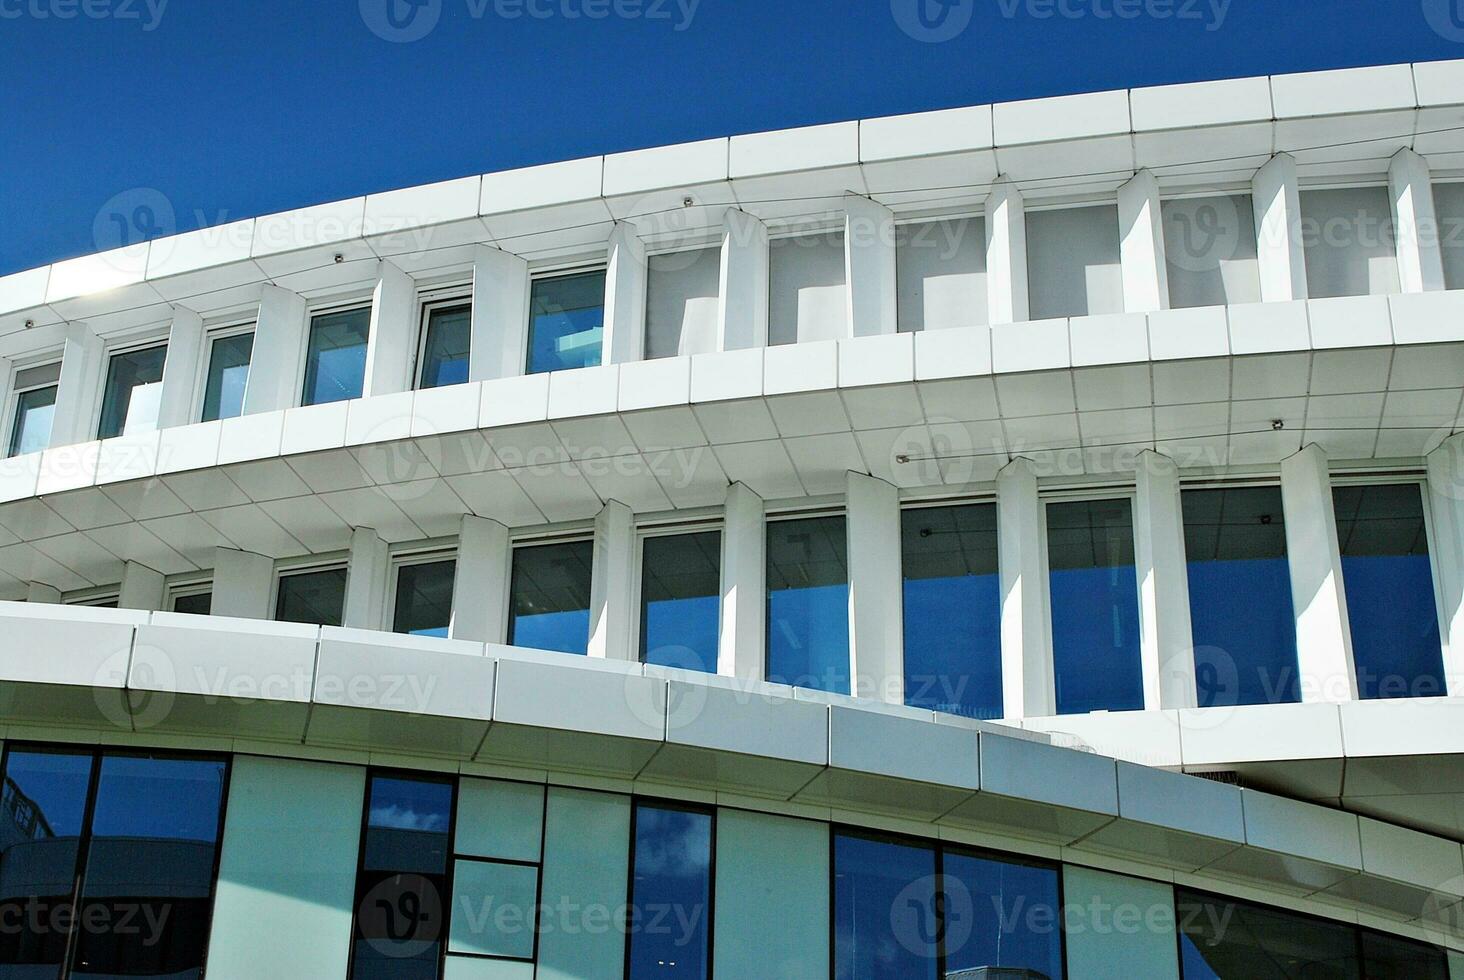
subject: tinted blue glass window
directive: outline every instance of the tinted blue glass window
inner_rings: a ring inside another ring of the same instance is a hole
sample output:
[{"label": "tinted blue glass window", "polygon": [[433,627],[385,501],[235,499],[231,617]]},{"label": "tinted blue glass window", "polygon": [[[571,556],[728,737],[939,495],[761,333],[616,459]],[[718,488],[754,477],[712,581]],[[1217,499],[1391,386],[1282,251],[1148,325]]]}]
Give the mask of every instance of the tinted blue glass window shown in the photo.
[{"label": "tinted blue glass window", "polygon": [[242,414],[243,402],[249,374],[254,336],[252,332],[216,338],[211,345],[201,422],[238,417]]},{"label": "tinted blue glass window", "polygon": [[1057,710],[1061,715],[1099,710],[1135,710],[1143,708],[1142,671],[1139,652],[1139,617],[1131,503],[1126,499],[1050,503],[1046,508]]},{"label": "tinted blue glass window", "polygon": [[1320,980],[1357,980],[1361,977],[1356,929],[1345,925],[1265,907],[1178,890],[1175,903],[1180,925],[1182,977],[1186,980],[1255,980],[1261,978]]},{"label": "tinted blue glass window", "polygon": [[850,693],[847,548],[845,520],[842,516],[771,522],[767,527],[767,676],[770,681],[838,693]]},{"label": "tinted blue glass window", "polygon": [[167,347],[162,345],[113,355],[109,360],[98,432],[98,439],[114,438],[129,431],[146,432],[156,427],[161,394],[161,384]]},{"label": "tinted blue glass window", "polygon": [[402,565],[398,570],[395,597],[393,630],[399,633],[443,637],[447,636],[451,622],[453,593],[456,565],[454,559],[434,562]]},{"label": "tinted blue glass window", "polygon": [[565,543],[516,548],[513,553],[513,559],[508,643],[512,645],[584,655],[588,647],[590,597],[593,541]]},{"label": "tinted blue glass window", "polygon": [[1258,487],[1185,491],[1182,496],[1198,701],[1201,706],[1293,702],[1300,699],[1295,627],[1280,488]]},{"label": "tinted blue glass window", "polygon": [[643,543],[641,614],[641,654],[643,662],[713,673],[717,670],[718,629],[720,614],[720,557],[721,535],[718,531],[692,534],[649,537]]},{"label": "tinted blue glass window", "polygon": [[1063,975],[1059,874],[1056,868],[996,859],[947,849],[943,857],[946,977],[964,970],[996,969],[1031,971],[1024,976],[1059,978]]},{"label": "tinted blue glass window", "polygon": [[433,309],[428,316],[420,376],[420,388],[428,388],[464,383],[468,380],[470,338],[471,305]]},{"label": "tinted blue glass window", "polygon": [[367,308],[324,314],[313,317],[310,325],[302,405],[313,405],[357,398],[362,395],[370,326],[371,308]]},{"label": "tinted blue glass window", "polygon": [[1425,526],[1421,487],[1415,485],[1341,486],[1333,492],[1349,620],[1360,695],[1364,698],[1428,697],[1445,695],[1439,622]]},{"label": "tinted blue glass window", "polygon": [[598,272],[535,280],[531,292],[528,374],[600,365],[604,312],[605,272]]},{"label": "tinted blue glass window", "polygon": [[1003,712],[1000,632],[1000,582],[998,567],[996,508],[994,503],[968,506],[910,509],[902,514],[902,545],[905,670],[905,698],[908,705],[980,718],[1000,718]]},{"label": "tinted blue glass window", "polygon": [[56,396],[58,387],[52,386],[24,391],[17,396],[16,412],[7,454],[12,456],[41,451],[49,446]]},{"label": "tinted blue glass window", "polygon": [[711,813],[639,803],[635,810],[634,859],[631,899],[628,980],[702,980],[710,975],[711,872],[713,819]]},{"label": "tinted blue glass window", "polygon": [[278,581],[275,621],[335,626],[341,626],[344,606],[347,572],[346,568],[333,568],[316,571],[284,575]]},{"label": "tinted blue glass window", "polygon": [[940,930],[936,897],[936,856],[933,848],[839,833],[834,846],[834,973],[836,980],[883,980],[897,977],[903,980],[935,980],[939,976],[937,943]]}]

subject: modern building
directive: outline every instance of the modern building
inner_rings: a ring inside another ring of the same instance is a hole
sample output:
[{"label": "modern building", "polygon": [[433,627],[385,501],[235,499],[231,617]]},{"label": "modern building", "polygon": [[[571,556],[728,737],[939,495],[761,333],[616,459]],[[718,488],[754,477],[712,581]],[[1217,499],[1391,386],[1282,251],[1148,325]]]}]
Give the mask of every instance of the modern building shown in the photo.
[{"label": "modern building", "polygon": [[[159,238],[0,279],[0,351],[8,456],[0,466],[0,767],[0,976],[452,980],[941,980],[945,978],[1464,978],[1464,61],[1106,92],[738,136],[447,181]],[[120,197],[121,225],[156,192]]]}]

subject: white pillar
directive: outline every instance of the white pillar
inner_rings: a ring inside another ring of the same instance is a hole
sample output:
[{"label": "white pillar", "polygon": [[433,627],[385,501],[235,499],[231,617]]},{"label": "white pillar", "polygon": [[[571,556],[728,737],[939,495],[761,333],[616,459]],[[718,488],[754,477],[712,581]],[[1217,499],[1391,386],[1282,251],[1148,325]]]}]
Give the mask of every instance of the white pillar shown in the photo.
[{"label": "white pillar", "polygon": [[1136,473],[1137,491],[1135,521],[1136,555],[1140,585],[1141,646],[1145,705],[1149,710],[1197,707],[1193,643],[1179,474],[1175,461],[1148,449],[1139,455]]},{"label": "white pillar", "polygon": [[1464,432],[1451,436],[1427,457],[1427,475],[1433,535],[1430,545],[1441,586],[1440,604],[1443,626],[1444,664],[1449,696],[1464,696]]},{"label": "white pillar", "polygon": [[610,235],[606,279],[602,364],[617,364],[643,360],[646,315],[647,263],[645,248],[633,225],[627,222],[617,222]]},{"label": "white pillar", "polygon": [[175,307],[169,333],[162,380],[162,389],[158,415],[158,428],[164,428],[185,425],[196,420],[193,416],[196,387],[204,343],[203,320],[197,313],[186,309]]},{"label": "white pillar", "polygon": [[274,582],[274,561],[266,556],[222,547],[216,549],[211,608],[211,615],[266,620],[274,618],[270,603]]},{"label": "white pillar", "polygon": [[30,603],[51,604],[61,604],[61,594],[59,590],[52,586],[37,582],[28,582],[26,601]]},{"label": "white pillar", "polygon": [[135,561],[127,561],[124,566],[119,593],[118,608],[155,611],[163,610],[165,601],[165,579],[164,575]]},{"label": "white pillar", "polygon": [[506,642],[508,602],[511,573],[512,553],[508,528],[499,522],[466,514],[462,519],[455,570],[452,617],[449,633],[452,638],[501,644]]},{"label": "white pillar", "polygon": [[49,446],[54,447],[75,444],[93,439],[96,431],[96,416],[106,345],[83,323],[71,323],[67,325]]},{"label": "white pillar", "polygon": [[724,511],[721,557],[721,609],[718,664],[718,674],[749,681],[763,680],[765,671],[766,561],[766,527],[764,501],[745,484],[737,483],[728,488]]},{"label": "white pillar", "polygon": [[517,255],[484,245],[477,245],[474,250],[469,381],[481,381],[522,375],[526,367],[526,344],[531,284],[528,263]]},{"label": "white pillar", "polygon": [[989,323],[994,325],[1030,320],[1024,203],[1023,196],[1014,183],[1002,176],[993,186],[987,200],[985,214],[986,262]]},{"label": "white pillar", "polygon": [[1042,550],[1043,508],[1033,467],[1030,461],[1019,457],[1004,467],[997,477],[998,543],[1002,601],[1001,610],[1001,653],[1003,677],[1003,716],[1009,719],[1051,716],[1056,712],[1055,684],[1049,635],[1048,607]]},{"label": "white pillar", "polygon": [[724,216],[720,263],[720,279],[718,321],[718,350],[730,350],[766,347],[768,342],[770,249],[766,226],[756,217],[736,209],[728,209]]},{"label": "white pillar", "polygon": [[1169,303],[1166,256],[1158,181],[1149,170],[1140,170],[1135,177],[1121,187],[1118,193],[1124,309],[1128,312],[1154,312],[1168,309]]},{"label": "white pillar", "polygon": [[379,277],[373,294],[366,362],[364,371],[363,394],[367,396],[392,394],[410,390],[414,387],[412,371],[418,337],[417,322],[417,290],[415,280],[390,262],[384,260],[379,262]]},{"label": "white pillar", "polygon": [[1425,159],[1411,149],[1403,148],[1392,159],[1389,172],[1389,185],[1397,246],[1397,255],[1401,288],[1405,294],[1445,289],[1440,236],[1429,165]]},{"label": "white pillar", "polygon": [[1302,234],[1297,168],[1293,157],[1283,152],[1274,157],[1255,174],[1252,189],[1262,301],[1269,302],[1308,299],[1308,290]]},{"label": "white pillar", "polygon": [[844,237],[847,315],[851,336],[858,337],[897,333],[896,246],[894,215],[888,208],[860,195],[848,194],[845,198],[845,220]]},{"label": "white pillar", "polygon": [[638,659],[630,646],[631,624],[634,613],[634,578],[635,527],[633,511],[620,501],[610,500],[595,519],[588,656],[627,661]]},{"label": "white pillar", "polygon": [[243,414],[253,414],[292,407],[299,402],[302,360],[308,327],[307,308],[304,297],[267,283],[262,290],[252,349],[249,373],[243,404]]},{"label": "white pillar", "polygon": [[903,619],[900,506],[898,488],[882,480],[852,471],[847,474],[846,515],[849,590],[851,674],[852,694],[896,704],[904,704]]},{"label": "white pillar", "polygon": [[390,566],[390,557],[387,543],[372,528],[355,528],[352,533],[347,569],[347,578],[342,617],[342,625],[346,627],[375,630],[390,629],[385,612]]},{"label": "white pillar", "polygon": [[1312,444],[1282,463],[1281,472],[1285,530],[1296,625],[1298,661],[1303,701],[1354,701],[1358,696],[1327,456],[1319,446]]}]

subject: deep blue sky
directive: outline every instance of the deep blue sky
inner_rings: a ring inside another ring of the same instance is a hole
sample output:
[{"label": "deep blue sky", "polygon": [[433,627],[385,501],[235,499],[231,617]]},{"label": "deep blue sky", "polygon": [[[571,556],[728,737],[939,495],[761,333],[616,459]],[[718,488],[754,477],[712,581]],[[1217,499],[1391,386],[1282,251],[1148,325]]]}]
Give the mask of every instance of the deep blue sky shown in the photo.
[{"label": "deep blue sky", "polygon": [[[156,188],[174,207],[177,230],[401,186],[578,156],[787,126],[1089,90],[1335,67],[1464,57],[1464,0],[1233,0],[1219,20],[1212,7],[1227,0],[945,0],[971,23],[951,41],[921,41],[901,29],[896,9],[912,23],[915,0],[672,0],[534,0],[391,0],[439,5],[437,26],[419,41],[390,43],[368,29],[368,19],[385,24],[382,0],[0,0],[0,275],[97,249],[97,214],[113,195]],[[1179,10],[1193,4],[1193,18],[1151,17],[1149,9]],[[1116,3],[1135,5],[1137,18],[1104,17]],[[1061,3],[1082,17],[1043,16]],[[640,16],[615,16],[616,4],[630,3]],[[608,9],[607,19],[566,15]]]}]

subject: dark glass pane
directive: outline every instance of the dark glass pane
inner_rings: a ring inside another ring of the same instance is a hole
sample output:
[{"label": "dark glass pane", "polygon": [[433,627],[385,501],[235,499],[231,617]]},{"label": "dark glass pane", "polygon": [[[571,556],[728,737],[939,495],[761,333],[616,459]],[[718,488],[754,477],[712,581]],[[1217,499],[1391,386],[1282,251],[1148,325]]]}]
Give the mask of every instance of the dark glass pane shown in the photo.
[{"label": "dark glass pane", "polygon": [[631,927],[628,980],[702,980],[710,974],[709,942],[711,887],[712,822],[711,814],[640,804],[635,813],[634,861],[630,916]]},{"label": "dark glass pane", "polygon": [[13,456],[41,451],[49,446],[57,389],[56,385],[23,392],[18,395],[16,412],[7,454]]},{"label": "dark glass pane", "polygon": [[1292,702],[1300,700],[1295,627],[1281,493],[1278,487],[1184,490],[1182,499],[1198,700],[1201,707]]},{"label": "dark glass pane", "polygon": [[250,367],[254,336],[252,332],[219,338],[212,341],[202,416],[202,422],[241,416]]},{"label": "dark glass pane", "polygon": [[693,534],[651,537],[643,542],[641,655],[644,662],[713,673],[717,670],[718,631],[720,611],[720,531]]},{"label": "dark glass pane", "polygon": [[1185,980],[1359,980],[1356,932],[1350,926],[1270,908],[1179,891],[1175,897],[1181,932],[1182,974]]},{"label": "dark glass pane", "polygon": [[998,718],[1003,712],[1000,631],[1000,580],[998,569],[996,505],[982,505],[912,509],[902,514],[902,533],[905,671],[905,700],[908,705],[980,718]]},{"label": "dark glass pane", "polygon": [[79,837],[83,826],[93,761],[91,754],[16,750],[9,752],[0,802],[0,922],[15,924],[0,931],[0,979],[15,980],[58,976],[68,940],[65,931],[55,928],[56,916],[69,914],[78,862]]},{"label": "dark glass pane", "polygon": [[147,431],[156,427],[158,409],[161,395],[161,383],[167,347],[163,345],[114,355],[110,358],[104,388],[101,417],[98,428],[98,438],[105,439],[121,435],[130,428],[140,431]]},{"label": "dark glass pane", "polygon": [[837,693],[850,694],[848,582],[846,525],[843,516],[771,522],[767,527],[767,674],[770,681]]},{"label": "dark glass pane", "polygon": [[528,362],[528,374],[600,365],[604,312],[605,272],[598,271],[578,275],[536,280],[532,286]]},{"label": "dark glass pane", "polygon": [[446,637],[450,626],[456,561],[450,559],[428,563],[403,565],[399,568],[396,587],[393,631],[400,633]]},{"label": "dark glass pane", "polygon": [[419,387],[426,388],[465,383],[468,379],[470,340],[471,305],[433,309],[429,315],[422,359]]},{"label": "dark glass pane", "polygon": [[454,789],[452,781],[374,775],[370,782],[362,868],[358,881],[356,932],[351,976],[356,980],[436,980],[447,909],[447,867]]},{"label": "dark glass pane", "polygon": [[509,645],[580,654],[587,652],[593,541],[571,542],[514,549],[510,605]]},{"label": "dark glass pane", "polygon": [[935,980],[938,976],[938,950],[939,924],[936,898],[935,853],[933,849],[848,835],[837,835],[834,848],[834,980]]},{"label": "dark glass pane", "polygon": [[1415,484],[1337,487],[1333,492],[1347,604],[1360,696],[1364,698],[1428,697],[1445,695],[1439,620],[1425,526],[1421,488]]},{"label": "dark glass pane", "polygon": [[1447,954],[1437,947],[1397,937],[1366,931],[1362,932],[1363,974],[1366,980],[1449,980],[1450,972]]},{"label": "dark glass pane", "polygon": [[947,851],[943,860],[945,907],[946,976],[965,970],[1000,969],[1026,972],[1013,974],[1031,980],[1063,977],[1059,882],[1058,872],[1054,868],[1011,862]]},{"label": "dark glass pane", "polygon": [[1142,671],[1139,653],[1139,618],[1131,504],[1127,499],[1051,503],[1046,508],[1057,710],[1061,715],[1099,710],[1135,710],[1143,708]]},{"label": "dark glass pane", "polygon": [[77,930],[72,975],[106,977],[129,976],[184,978],[200,976],[208,932],[226,765],[223,760],[153,758],[116,755],[102,759],[78,916],[84,927]]},{"label": "dark glass pane", "polygon": [[344,567],[281,576],[279,580],[275,616],[276,621],[336,626],[341,625],[344,603],[347,571]]},{"label": "dark glass pane", "polygon": [[320,404],[361,397],[362,392],[372,309],[367,308],[320,315],[313,318],[310,327],[302,405]]},{"label": "dark glass pane", "polygon": [[181,613],[200,615],[208,615],[211,611],[211,603],[212,595],[210,591],[176,596],[173,602],[173,611]]}]

